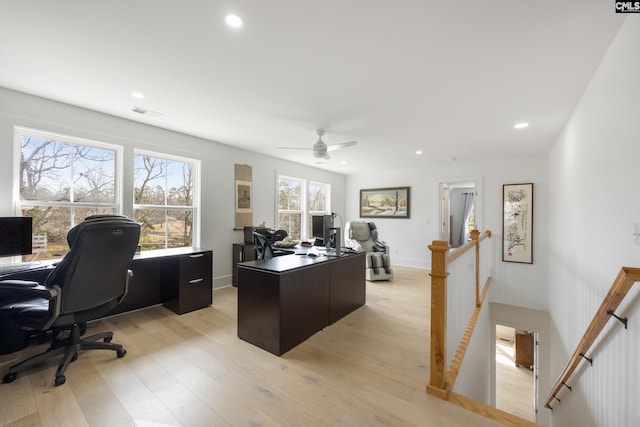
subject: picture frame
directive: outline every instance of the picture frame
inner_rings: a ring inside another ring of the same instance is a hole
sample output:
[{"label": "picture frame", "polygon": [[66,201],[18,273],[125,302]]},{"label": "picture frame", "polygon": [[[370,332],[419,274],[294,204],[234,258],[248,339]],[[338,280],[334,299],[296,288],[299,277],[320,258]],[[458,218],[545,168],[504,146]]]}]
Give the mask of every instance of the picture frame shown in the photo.
[{"label": "picture frame", "polygon": [[389,187],[391,188],[360,189],[360,218],[410,218],[410,187]]},{"label": "picture frame", "polygon": [[235,209],[236,213],[252,213],[252,202],[251,198],[252,182],[246,181],[236,180],[235,185],[236,190],[235,193],[236,198]]},{"label": "picture frame", "polygon": [[534,187],[533,183],[524,183],[522,184],[507,184],[503,185],[503,233],[502,260],[505,262],[511,262],[533,264],[533,203]]}]

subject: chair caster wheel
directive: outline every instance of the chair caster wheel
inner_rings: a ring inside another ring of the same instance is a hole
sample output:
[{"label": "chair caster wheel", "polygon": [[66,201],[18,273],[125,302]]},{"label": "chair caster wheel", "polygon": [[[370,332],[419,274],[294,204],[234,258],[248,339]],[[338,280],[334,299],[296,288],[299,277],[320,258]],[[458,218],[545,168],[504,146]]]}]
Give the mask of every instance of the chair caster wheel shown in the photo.
[{"label": "chair caster wheel", "polygon": [[54,381],[55,386],[58,386],[64,384],[66,381],[66,377],[63,375],[59,375],[55,377],[55,383]]},{"label": "chair caster wheel", "polygon": [[118,350],[116,353],[118,358],[121,358],[125,356],[127,352],[125,349],[121,349],[123,350]]},{"label": "chair caster wheel", "polygon": [[9,373],[3,377],[3,383],[10,383],[16,380],[17,376],[17,373]]},{"label": "chair caster wheel", "polygon": [[112,337],[105,337],[103,340],[104,343],[110,343],[112,341]]}]

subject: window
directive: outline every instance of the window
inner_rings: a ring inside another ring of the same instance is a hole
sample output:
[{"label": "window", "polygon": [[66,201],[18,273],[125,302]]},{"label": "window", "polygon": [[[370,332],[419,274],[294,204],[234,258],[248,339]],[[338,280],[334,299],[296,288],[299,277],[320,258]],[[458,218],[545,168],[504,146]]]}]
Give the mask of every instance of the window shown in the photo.
[{"label": "window", "polygon": [[19,215],[29,216],[33,218],[34,253],[39,259],[61,258],[68,250],[66,235],[69,229],[90,215],[119,213],[121,209],[120,202],[121,198],[119,174],[121,153],[120,147],[87,140],[22,128],[15,128],[16,143],[19,148],[18,181],[17,211]]},{"label": "window", "polygon": [[278,178],[278,228],[286,230],[289,236],[296,240],[306,240],[311,234],[311,216],[330,213],[330,185],[281,175]]},{"label": "window", "polygon": [[198,173],[199,161],[139,151],[134,155],[134,219],[141,224],[141,236],[140,243],[142,250],[198,246],[194,240],[194,225],[197,213],[196,187]]}]

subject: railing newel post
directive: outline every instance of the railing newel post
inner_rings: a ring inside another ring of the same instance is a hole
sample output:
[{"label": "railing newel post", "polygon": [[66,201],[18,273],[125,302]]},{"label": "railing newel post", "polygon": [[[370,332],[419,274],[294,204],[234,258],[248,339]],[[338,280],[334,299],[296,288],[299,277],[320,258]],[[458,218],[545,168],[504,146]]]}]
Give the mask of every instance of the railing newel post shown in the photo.
[{"label": "railing newel post", "polygon": [[442,397],[446,399],[447,394],[446,371],[446,339],[447,275],[447,254],[449,250],[449,245],[447,241],[439,240],[435,240],[427,247],[432,251],[431,280],[431,326],[430,349],[430,380],[427,388],[427,392]]}]

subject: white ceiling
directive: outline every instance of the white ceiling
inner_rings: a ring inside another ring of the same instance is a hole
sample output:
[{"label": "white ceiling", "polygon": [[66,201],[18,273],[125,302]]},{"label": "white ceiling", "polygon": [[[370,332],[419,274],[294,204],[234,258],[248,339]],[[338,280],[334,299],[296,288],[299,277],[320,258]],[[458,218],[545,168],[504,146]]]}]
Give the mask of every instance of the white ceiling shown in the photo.
[{"label": "white ceiling", "polygon": [[[359,145],[331,153],[332,159],[317,167],[345,174],[363,171],[415,167],[456,159],[533,156],[546,154],[584,91],[625,17],[614,13],[614,2],[603,0],[397,0],[234,0],[224,1],[206,0],[0,0],[0,86],[33,94],[305,164],[315,165],[311,150],[278,150],[278,146],[311,147],[317,138],[314,130],[324,128],[328,144],[357,140]],[[235,12],[245,21],[242,30],[231,30],[223,21],[228,12]],[[133,105],[164,113],[157,118],[131,112]],[[523,121],[531,123],[527,129],[515,130],[513,124]],[[131,96],[133,90],[146,96],[140,101]]]}]

